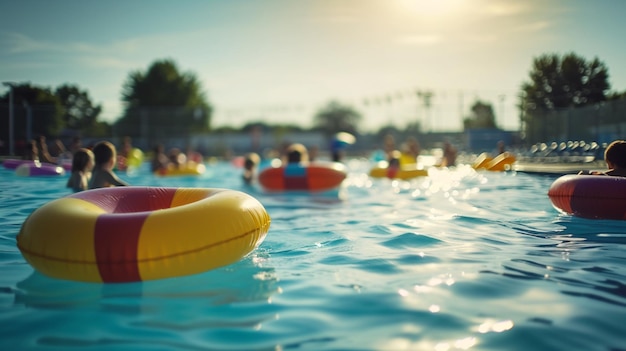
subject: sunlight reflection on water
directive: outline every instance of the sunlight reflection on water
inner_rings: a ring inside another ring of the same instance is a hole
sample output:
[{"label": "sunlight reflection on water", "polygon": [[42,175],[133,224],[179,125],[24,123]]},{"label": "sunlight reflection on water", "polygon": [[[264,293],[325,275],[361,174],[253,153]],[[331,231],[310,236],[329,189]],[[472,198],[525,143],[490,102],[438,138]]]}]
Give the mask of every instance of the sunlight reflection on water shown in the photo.
[{"label": "sunlight reflection on water", "polygon": [[197,275],[142,283],[100,285],[56,280],[32,271],[15,246],[15,236],[27,215],[42,204],[66,194],[65,178],[17,178],[7,170],[0,170],[0,215],[4,224],[0,229],[0,312],[5,326],[0,344],[5,349],[47,349],[62,348],[187,350],[191,349],[302,350],[358,349],[363,350],[519,350],[618,349],[625,344],[626,327],[608,321],[626,320],[625,267],[626,221],[590,221],[558,214],[545,194],[553,178],[512,173],[476,172],[463,164],[455,169],[432,169],[427,177],[404,181],[370,178],[367,173],[371,164],[363,160],[348,161],[350,172],[340,192],[318,196],[307,194],[269,194],[256,187],[242,185],[239,170],[226,162],[207,165],[207,173],[200,177],[160,178],[147,173],[145,169],[121,176],[132,184],[161,186],[222,187],[248,192],[261,201],[273,219],[269,234],[259,249],[235,264]]}]

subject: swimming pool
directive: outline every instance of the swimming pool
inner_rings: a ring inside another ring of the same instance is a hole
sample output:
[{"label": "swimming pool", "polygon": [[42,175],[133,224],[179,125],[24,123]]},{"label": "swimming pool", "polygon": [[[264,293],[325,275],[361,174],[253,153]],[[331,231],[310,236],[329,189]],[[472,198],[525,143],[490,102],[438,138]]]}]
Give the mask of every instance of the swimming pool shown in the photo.
[{"label": "swimming pool", "polygon": [[476,172],[468,167],[431,173],[430,177],[404,182],[368,178],[369,162],[353,159],[347,163],[349,175],[340,194],[313,196],[302,194],[270,194],[242,185],[240,170],[225,162],[207,164],[207,172],[200,177],[160,178],[147,173],[147,168],[120,177],[134,185],[228,188],[248,192],[262,202],[273,220],[267,238],[255,252],[233,265],[192,276],[137,283],[117,284],[78,283],[48,278],[33,271],[16,248],[15,238],[25,217],[42,204],[70,193],[64,186],[68,176],[48,178],[18,177],[11,171],[0,168],[0,326],[0,348],[4,350],[30,349],[41,350],[470,350],[625,350],[626,340],[626,221],[589,220],[560,215],[552,206],[546,192],[555,178],[517,173]]}]

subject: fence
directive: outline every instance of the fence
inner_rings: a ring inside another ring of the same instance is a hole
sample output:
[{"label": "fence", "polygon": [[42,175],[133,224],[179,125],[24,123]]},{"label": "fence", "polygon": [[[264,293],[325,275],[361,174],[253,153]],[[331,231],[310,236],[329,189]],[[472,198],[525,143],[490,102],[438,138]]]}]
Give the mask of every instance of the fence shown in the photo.
[{"label": "fence", "polygon": [[626,139],[626,99],[607,101],[593,105],[577,108],[573,108],[543,113],[535,113],[532,119],[526,122],[524,130],[524,140],[529,145],[539,142],[554,141],[559,142],[575,140],[595,141],[599,143],[607,143],[617,139]]}]

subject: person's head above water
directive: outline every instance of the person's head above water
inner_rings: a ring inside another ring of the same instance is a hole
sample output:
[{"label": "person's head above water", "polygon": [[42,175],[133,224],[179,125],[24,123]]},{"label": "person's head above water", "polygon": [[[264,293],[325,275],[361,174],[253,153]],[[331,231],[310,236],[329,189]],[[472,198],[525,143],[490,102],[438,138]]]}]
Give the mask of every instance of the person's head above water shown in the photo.
[{"label": "person's head above water", "polygon": [[616,140],[609,145],[605,151],[604,157],[608,167],[612,169],[626,169],[626,141],[622,140]]},{"label": "person's head above water", "polygon": [[295,143],[288,146],[286,150],[286,155],[287,163],[295,163],[308,162],[308,152],[306,147],[303,144]]}]

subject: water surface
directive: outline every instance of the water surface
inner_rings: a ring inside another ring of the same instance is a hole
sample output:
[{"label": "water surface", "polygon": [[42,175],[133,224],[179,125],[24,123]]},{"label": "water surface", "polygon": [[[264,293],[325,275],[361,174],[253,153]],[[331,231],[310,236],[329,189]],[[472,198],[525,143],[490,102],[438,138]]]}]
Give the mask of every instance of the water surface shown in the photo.
[{"label": "water surface", "polygon": [[551,205],[546,192],[555,178],[516,173],[476,172],[467,167],[433,172],[429,177],[403,182],[368,178],[369,162],[353,160],[347,164],[351,171],[340,192],[316,196],[308,194],[269,194],[241,183],[240,170],[225,161],[207,165],[207,173],[199,177],[161,178],[149,174],[145,167],[131,174],[119,174],[132,185],[227,188],[248,192],[262,202],[273,220],[267,238],[256,251],[235,264],[193,276],[126,284],[97,284],[73,282],[49,278],[36,272],[27,264],[16,247],[15,238],[24,219],[35,209],[70,192],[64,187],[67,176],[48,178],[19,178],[11,171],[0,168],[0,324],[0,347],[4,350],[22,349],[47,350],[493,350],[626,350],[626,221],[590,220],[561,215]]}]

